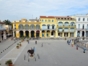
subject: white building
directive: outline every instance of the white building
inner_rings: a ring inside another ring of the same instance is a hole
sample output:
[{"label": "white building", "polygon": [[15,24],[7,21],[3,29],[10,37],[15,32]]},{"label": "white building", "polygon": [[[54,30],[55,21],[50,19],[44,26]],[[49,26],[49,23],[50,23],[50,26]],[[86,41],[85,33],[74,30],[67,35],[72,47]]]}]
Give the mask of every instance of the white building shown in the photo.
[{"label": "white building", "polygon": [[76,24],[77,32],[76,30],[77,34],[77,37],[81,38],[81,41],[83,38],[83,40],[87,38],[88,36],[88,14],[84,15],[77,15],[73,16],[76,18]]},{"label": "white building", "polygon": [[5,24],[4,23],[0,21],[0,41],[1,41],[7,38],[6,34],[6,30],[4,26]]}]

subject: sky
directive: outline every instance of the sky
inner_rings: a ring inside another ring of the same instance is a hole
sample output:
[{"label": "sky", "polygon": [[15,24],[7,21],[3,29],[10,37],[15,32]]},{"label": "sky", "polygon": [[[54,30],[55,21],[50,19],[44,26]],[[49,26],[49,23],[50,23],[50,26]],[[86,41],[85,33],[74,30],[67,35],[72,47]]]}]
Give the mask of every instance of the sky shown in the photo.
[{"label": "sky", "polygon": [[37,17],[38,18],[41,16],[66,16],[80,14],[87,14],[88,12],[88,0],[0,0],[0,20],[2,21],[7,19],[11,21],[17,20],[21,20],[23,18],[29,19],[33,19]]}]

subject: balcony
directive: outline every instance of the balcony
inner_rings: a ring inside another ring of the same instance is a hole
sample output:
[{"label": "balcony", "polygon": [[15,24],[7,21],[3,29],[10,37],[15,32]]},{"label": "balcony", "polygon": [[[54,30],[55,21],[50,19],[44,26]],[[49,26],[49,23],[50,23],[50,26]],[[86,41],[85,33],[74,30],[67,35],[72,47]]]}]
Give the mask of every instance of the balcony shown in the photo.
[{"label": "balcony", "polygon": [[70,32],[75,32],[75,29],[70,29]]},{"label": "balcony", "polygon": [[67,25],[64,25],[64,28],[69,28],[71,26]]},{"label": "balcony", "polygon": [[76,25],[70,25],[70,28],[76,28]]},{"label": "balcony", "polygon": [[64,32],[69,32],[69,29],[64,29]]},{"label": "balcony", "polygon": [[63,32],[63,29],[59,29],[61,28],[57,29],[60,31],[58,32]]}]

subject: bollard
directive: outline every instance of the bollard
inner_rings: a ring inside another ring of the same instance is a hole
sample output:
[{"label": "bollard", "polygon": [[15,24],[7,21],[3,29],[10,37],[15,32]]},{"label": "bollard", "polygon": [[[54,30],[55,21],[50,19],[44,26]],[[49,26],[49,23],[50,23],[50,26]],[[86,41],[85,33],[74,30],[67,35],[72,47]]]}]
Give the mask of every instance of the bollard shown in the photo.
[{"label": "bollard", "polygon": [[35,60],[36,62],[36,58],[35,56]]},{"label": "bollard", "polygon": [[37,53],[38,59],[40,59],[39,53],[38,55]]},{"label": "bollard", "polygon": [[29,57],[28,59],[28,63],[30,61]]}]

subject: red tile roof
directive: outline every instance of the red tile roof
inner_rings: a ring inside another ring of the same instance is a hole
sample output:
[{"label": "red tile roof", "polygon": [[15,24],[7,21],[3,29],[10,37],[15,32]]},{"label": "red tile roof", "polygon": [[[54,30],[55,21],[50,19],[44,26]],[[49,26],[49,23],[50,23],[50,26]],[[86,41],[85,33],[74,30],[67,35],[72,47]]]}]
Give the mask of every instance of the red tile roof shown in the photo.
[{"label": "red tile roof", "polygon": [[64,20],[62,19],[66,20],[69,19],[67,20],[72,20],[75,19],[70,17],[70,16],[40,16],[40,18],[55,18],[60,19]]}]

